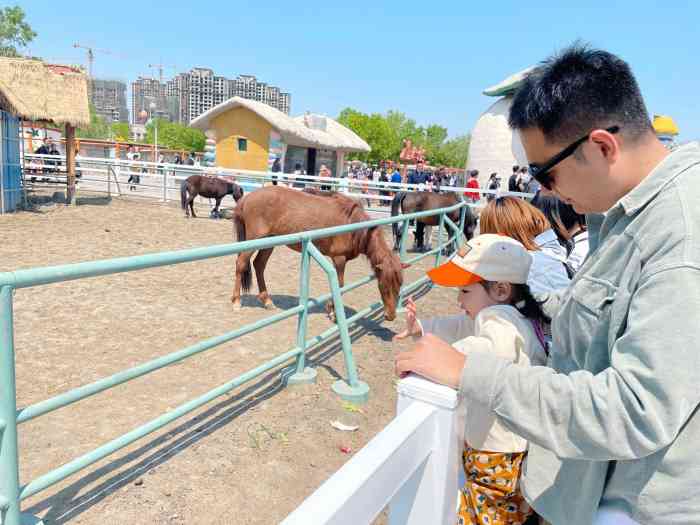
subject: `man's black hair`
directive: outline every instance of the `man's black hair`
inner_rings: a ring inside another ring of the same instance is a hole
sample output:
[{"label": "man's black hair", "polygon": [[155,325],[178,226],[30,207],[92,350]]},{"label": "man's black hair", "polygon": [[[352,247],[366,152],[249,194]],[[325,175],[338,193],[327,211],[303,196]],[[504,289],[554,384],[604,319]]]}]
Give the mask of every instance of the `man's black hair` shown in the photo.
[{"label": "man's black hair", "polygon": [[519,172],[520,168],[518,165],[514,165],[512,169],[513,173],[515,173]]},{"label": "man's black hair", "polygon": [[628,64],[614,54],[577,42],[559,53],[547,59],[527,75],[515,94],[509,115],[509,125],[514,129],[539,128],[550,143],[565,143],[574,141],[592,130],[616,125],[620,126],[622,135],[633,141],[653,129],[638,85]]}]

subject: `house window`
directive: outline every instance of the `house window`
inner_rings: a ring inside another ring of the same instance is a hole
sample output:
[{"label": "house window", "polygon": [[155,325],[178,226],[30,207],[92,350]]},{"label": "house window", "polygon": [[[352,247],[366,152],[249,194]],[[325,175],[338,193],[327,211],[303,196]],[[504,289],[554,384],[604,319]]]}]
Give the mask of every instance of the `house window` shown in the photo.
[{"label": "house window", "polygon": [[247,150],[247,140],[248,139],[239,137],[237,140],[238,147],[238,151],[241,152],[246,152]]}]

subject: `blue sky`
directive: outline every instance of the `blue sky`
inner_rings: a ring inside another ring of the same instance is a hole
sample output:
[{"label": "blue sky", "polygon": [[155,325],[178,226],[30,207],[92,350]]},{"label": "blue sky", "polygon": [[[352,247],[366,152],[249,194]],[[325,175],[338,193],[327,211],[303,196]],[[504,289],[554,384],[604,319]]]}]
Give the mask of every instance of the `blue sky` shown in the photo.
[{"label": "blue sky", "polygon": [[[700,39],[697,28],[700,17],[700,2],[685,0],[671,2],[631,1],[546,2],[498,1],[392,2],[276,1],[132,1],[108,2],[72,0],[67,10],[53,0],[30,0],[21,2],[31,25],[39,35],[29,49],[36,55],[72,63],[85,63],[84,51],[72,48],[74,41],[114,51],[114,55],[96,53],[95,76],[132,81],[139,74],[157,74],[146,66],[161,61],[182,70],[201,65],[229,78],[246,72],[292,93],[292,114],[308,110],[335,116],[347,105],[366,112],[403,111],[421,124],[436,123],[446,126],[451,136],[469,132],[478,117],[493,100],[480,94],[482,90],[579,38],[616,53],[628,61],[637,75],[650,112],[673,115],[681,130],[681,140],[700,139]],[[166,68],[168,78],[175,71]]]}]

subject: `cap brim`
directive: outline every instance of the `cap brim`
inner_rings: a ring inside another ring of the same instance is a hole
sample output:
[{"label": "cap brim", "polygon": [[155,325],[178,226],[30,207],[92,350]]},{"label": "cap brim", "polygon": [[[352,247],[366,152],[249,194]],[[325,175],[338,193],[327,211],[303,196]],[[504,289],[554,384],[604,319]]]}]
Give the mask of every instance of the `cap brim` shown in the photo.
[{"label": "cap brim", "polygon": [[451,261],[432,269],[427,272],[428,277],[436,284],[443,286],[452,287],[466,286],[483,281],[483,278],[477,275],[463,269]]}]

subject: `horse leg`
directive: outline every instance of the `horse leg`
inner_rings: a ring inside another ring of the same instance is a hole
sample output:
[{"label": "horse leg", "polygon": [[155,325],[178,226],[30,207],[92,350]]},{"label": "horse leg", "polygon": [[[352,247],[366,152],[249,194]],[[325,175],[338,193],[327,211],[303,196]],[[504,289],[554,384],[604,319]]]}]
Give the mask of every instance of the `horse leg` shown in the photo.
[{"label": "horse leg", "polygon": [[198,194],[196,191],[192,191],[194,192],[191,192],[189,197],[187,203],[191,211],[191,216],[196,219],[196,215],[194,210],[193,203],[195,199]]},{"label": "horse leg", "polygon": [[223,197],[219,197],[217,198],[216,199],[216,204],[214,210],[214,215],[216,218],[220,218],[219,212],[219,208],[222,198]]},{"label": "horse leg", "polygon": [[247,291],[250,285],[250,260],[255,252],[242,252],[238,254],[236,261],[235,278],[235,282],[231,300],[234,310],[240,310],[241,306],[241,287],[243,286],[244,290]]},{"label": "horse leg", "polygon": [[258,298],[263,304],[266,309],[271,309],[275,307],[267,290],[264,275],[264,271],[274,248],[269,248],[260,250],[254,261],[253,265],[254,265],[259,292]]},{"label": "horse leg", "polygon": [[[336,256],[331,258],[335,267],[338,278],[339,286],[342,288],[344,285],[344,276],[345,266],[348,259],[344,256]],[[326,310],[329,317],[332,322],[336,322],[336,318],[333,300],[332,301],[332,297],[326,304]]]}]

